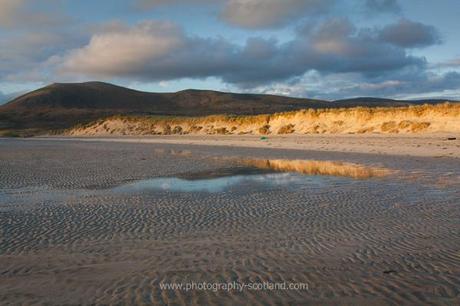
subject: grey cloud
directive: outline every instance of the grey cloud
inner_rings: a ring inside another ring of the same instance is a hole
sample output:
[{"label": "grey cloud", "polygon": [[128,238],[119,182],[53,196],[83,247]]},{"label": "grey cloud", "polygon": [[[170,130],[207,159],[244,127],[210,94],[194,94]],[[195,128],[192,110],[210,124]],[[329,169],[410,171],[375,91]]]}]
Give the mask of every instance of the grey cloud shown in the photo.
[{"label": "grey cloud", "polygon": [[4,27],[13,25],[13,22],[14,24],[16,18],[15,18],[21,10],[25,3],[25,0],[1,0],[0,3],[0,26],[4,26]]},{"label": "grey cloud", "polygon": [[329,11],[337,0],[136,0],[136,7],[144,10],[152,9],[167,5],[188,4],[198,5],[209,4],[207,5],[216,4],[220,6],[220,19],[225,22],[234,26],[249,29],[263,29],[280,27],[304,17],[311,17]]},{"label": "grey cloud", "polygon": [[351,73],[322,75],[316,72],[307,74],[292,83],[281,82],[255,87],[251,91],[269,94],[275,94],[333,100],[351,97],[363,97],[367,96],[378,97],[390,97],[404,99],[415,96],[430,96],[435,95],[439,97],[448,96],[451,100],[456,94],[459,99],[460,81],[460,74],[456,72],[451,72],[444,74],[431,73],[420,70],[410,70],[403,73],[399,72],[393,73],[389,73],[380,78],[370,80],[358,73]]},{"label": "grey cloud", "polygon": [[135,7],[142,10],[147,9],[153,9],[162,6],[174,4],[211,4],[217,2],[221,2],[225,0],[138,0],[136,1],[135,2]]},{"label": "grey cloud", "polygon": [[351,87],[347,90],[350,94],[370,95],[397,96],[404,94],[406,95],[411,94],[426,94],[436,92],[442,92],[448,90],[460,90],[460,73],[454,72],[449,72],[445,74],[424,73],[424,74],[417,76],[412,76],[404,80],[394,80],[392,81],[388,80],[377,84],[369,83],[358,84]]},{"label": "grey cloud", "polygon": [[74,24],[72,19],[62,14],[55,0],[0,0],[0,35],[0,68],[0,80],[20,81],[31,80],[42,80],[46,77],[36,69],[43,63],[47,62],[49,57],[67,48],[73,48],[80,44],[74,44],[75,32],[73,28]]},{"label": "grey cloud", "polygon": [[53,55],[56,50],[53,50],[52,46],[57,42],[55,35],[48,33],[27,33],[20,36],[9,39],[2,38],[0,41],[0,45],[8,45],[8,48],[4,48],[0,49],[0,78],[4,78],[13,73],[33,69],[39,62],[44,61],[49,57]]},{"label": "grey cloud", "polygon": [[32,27],[36,30],[39,28],[47,28],[57,26],[67,25],[74,21],[68,16],[66,16],[58,9],[59,5],[56,5],[55,1],[49,0],[0,0],[0,28],[23,29],[28,29]]},{"label": "grey cloud", "polygon": [[225,81],[245,87],[252,87],[257,85],[301,76],[308,71],[314,70],[324,74],[355,72],[363,74],[370,78],[384,74],[389,71],[399,70],[407,66],[424,67],[426,64],[425,59],[407,55],[404,49],[391,45],[382,42],[366,32],[358,31],[347,19],[331,19],[315,29],[309,31],[307,35],[302,35],[302,30],[294,40],[276,47],[276,52],[272,52],[273,56],[262,60],[241,58],[239,62],[242,66],[234,65],[231,72],[222,76]]},{"label": "grey cloud", "polygon": [[335,2],[330,0],[286,0],[282,1],[276,0],[228,0],[221,15],[222,19],[231,24],[240,27],[254,29],[278,27],[298,18],[320,13],[326,11]]},{"label": "grey cloud", "polygon": [[383,43],[366,30],[358,30],[346,19],[332,19],[324,23],[314,30],[306,37],[299,36],[292,44],[287,52],[298,55],[298,59],[306,66],[321,72],[360,72],[368,75],[379,74],[386,71],[396,70],[408,66],[421,66],[425,65],[424,59],[407,55],[404,49],[391,45]]},{"label": "grey cloud", "polygon": [[373,12],[384,13],[397,13],[401,11],[401,8],[397,0],[366,0],[365,5],[366,9]]},{"label": "grey cloud", "polygon": [[460,73],[456,72],[450,72],[443,74],[437,74],[428,72],[424,72],[419,74],[410,74],[400,78],[396,75],[386,75],[387,80],[374,81],[374,82],[364,79],[355,79],[346,86],[337,89],[332,95],[336,97],[365,96],[402,97],[416,94],[419,95],[437,93],[441,95],[446,91],[451,91],[460,90]]},{"label": "grey cloud", "polygon": [[406,48],[411,48],[424,47],[440,43],[441,41],[440,36],[436,29],[432,26],[426,25],[422,23],[412,21],[405,19],[403,19],[396,23],[386,26],[380,33],[380,39],[389,43]]},{"label": "grey cloud", "polygon": [[[0,37],[0,45],[8,46],[8,48],[0,48],[0,80],[24,80],[26,75],[32,76],[32,72],[37,70],[42,64],[47,62],[52,57],[70,48],[75,48],[79,46],[83,43],[85,38],[83,34],[76,30],[68,32],[66,31],[60,32],[58,31],[54,32],[40,30],[21,33],[21,35],[10,37]],[[41,80],[45,76],[37,74],[31,79]]]}]

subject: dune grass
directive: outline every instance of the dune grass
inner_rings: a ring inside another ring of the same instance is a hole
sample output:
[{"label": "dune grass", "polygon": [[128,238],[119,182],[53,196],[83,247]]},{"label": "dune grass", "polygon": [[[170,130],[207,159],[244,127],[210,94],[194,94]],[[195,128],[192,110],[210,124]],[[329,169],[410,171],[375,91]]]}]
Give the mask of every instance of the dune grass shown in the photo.
[{"label": "dune grass", "polygon": [[119,115],[100,120],[87,124],[75,127],[65,132],[74,135],[100,135],[104,134],[117,135],[142,135],[201,134],[253,134],[257,135],[286,134],[360,133],[411,133],[434,132],[460,132],[460,104],[452,103],[433,105],[426,104],[417,106],[399,107],[380,107],[374,108],[366,107],[319,109],[310,109],[266,115],[250,115],[246,116],[218,115],[199,117],[155,116],[127,116]]}]

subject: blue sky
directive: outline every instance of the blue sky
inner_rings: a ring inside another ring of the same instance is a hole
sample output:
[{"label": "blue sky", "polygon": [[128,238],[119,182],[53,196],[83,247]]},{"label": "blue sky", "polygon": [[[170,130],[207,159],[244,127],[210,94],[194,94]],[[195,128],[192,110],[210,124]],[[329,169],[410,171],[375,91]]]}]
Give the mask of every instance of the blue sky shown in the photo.
[{"label": "blue sky", "polygon": [[107,1],[35,0],[0,0],[0,102],[7,100],[19,93],[38,88],[54,82],[77,82],[99,80],[147,91],[174,91],[190,88],[210,89],[227,91],[265,93],[324,99],[335,99],[359,96],[373,96],[399,98],[444,97],[460,99],[460,41],[458,37],[460,0],[423,1],[419,0],[162,0]]}]

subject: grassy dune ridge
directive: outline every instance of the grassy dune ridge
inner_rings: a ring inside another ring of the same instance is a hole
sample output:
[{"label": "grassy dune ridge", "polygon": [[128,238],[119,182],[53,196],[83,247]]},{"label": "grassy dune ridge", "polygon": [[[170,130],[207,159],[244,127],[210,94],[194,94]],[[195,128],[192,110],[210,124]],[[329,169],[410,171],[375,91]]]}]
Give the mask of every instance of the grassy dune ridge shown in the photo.
[{"label": "grassy dune ridge", "polygon": [[264,135],[293,134],[348,134],[377,133],[403,133],[460,132],[460,104],[452,103],[445,103],[436,105],[430,105],[426,104],[418,106],[369,108],[365,107],[325,109],[310,109],[266,115],[241,116],[219,115],[200,117],[136,116],[128,116],[118,115],[66,130],[63,134],[77,136],[92,136],[149,135],[222,134],[245,135],[243,134]]}]

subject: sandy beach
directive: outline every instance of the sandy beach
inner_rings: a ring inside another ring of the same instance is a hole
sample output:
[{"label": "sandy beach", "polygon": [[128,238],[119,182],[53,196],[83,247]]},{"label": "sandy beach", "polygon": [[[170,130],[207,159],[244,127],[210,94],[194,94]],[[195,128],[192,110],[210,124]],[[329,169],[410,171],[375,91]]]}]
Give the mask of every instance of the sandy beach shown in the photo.
[{"label": "sandy beach", "polygon": [[[201,137],[130,139],[0,139],[0,215],[1,223],[0,258],[0,304],[96,305],[119,304],[156,305],[243,305],[318,304],[323,305],[456,304],[460,296],[460,228],[459,183],[458,142],[434,136],[426,150],[442,144],[449,148],[429,153],[416,146],[427,140],[415,137],[387,139],[372,135],[374,149],[382,154],[364,154],[362,149],[371,146],[365,138],[354,139],[361,144],[346,153],[334,152],[344,146],[348,135],[321,151],[321,143],[333,138],[277,138],[264,142],[255,137],[243,137],[224,142],[222,137],[209,138],[208,143],[225,145],[208,146]],[[287,290],[189,290],[160,288],[165,284],[191,282],[255,284],[308,284],[308,288]],[[408,143],[408,149],[390,150],[384,144],[394,146],[401,142]],[[442,155],[442,151],[455,153],[450,157]]]}]

